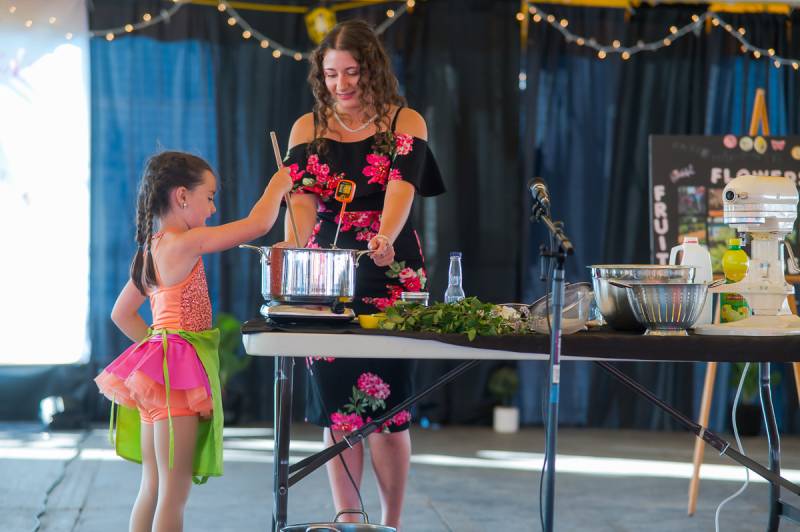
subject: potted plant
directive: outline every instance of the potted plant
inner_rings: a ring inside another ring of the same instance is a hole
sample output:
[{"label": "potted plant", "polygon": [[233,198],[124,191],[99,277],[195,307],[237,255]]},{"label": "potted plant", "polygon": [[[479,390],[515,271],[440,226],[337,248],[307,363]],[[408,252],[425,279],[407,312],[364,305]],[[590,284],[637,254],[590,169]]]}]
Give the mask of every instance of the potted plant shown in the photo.
[{"label": "potted plant", "polygon": [[498,402],[493,411],[493,427],[496,432],[501,433],[513,433],[518,431],[519,425],[519,411],[517,407],[511,405],[512,400],[517,391],[519,384],[519,376],[515,367],[507,366],[503,366],[496,369],[490,376],[488,383],[488,388],[490,392]]},{"label": "potted plant", "polygon": [[[738,431],[741,436],[757,436],[760,431],[762,414],[759,399],[759,390],[760,386],[759,369],[757,364],[751,364],[743,384],[739,404],[736,411],[736,422]],[[744,363],[734,363],[731,369],[730,384],[734,395],[739,384],[745,365]],[[772,385],[780,383],[780,374],[773,371],[770,375]]]},{"label": "potted plant", "polygon": [[225,424],[237,424],[241,407],[241,393],[228,387],[231,378],[245,369],[250,364],[250,358],[239,353],[242,347],[241,323],[235,316],[225,313],[219,313],[216,318],[215,327],[219,329],[220,333],[219,354],[220,370],[219,374],[222,393],[225,420]]}]

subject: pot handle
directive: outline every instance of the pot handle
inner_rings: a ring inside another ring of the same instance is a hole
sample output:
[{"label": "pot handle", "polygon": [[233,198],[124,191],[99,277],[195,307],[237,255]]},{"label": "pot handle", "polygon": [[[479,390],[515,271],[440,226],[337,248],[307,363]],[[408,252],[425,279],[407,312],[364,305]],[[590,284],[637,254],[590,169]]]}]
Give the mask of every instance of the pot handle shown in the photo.
[{"label": "pot handle", "polygon": [[634,287],[630,284],[626,283],[616,280],[608,280],[608,283],[612,285],[613,286],[620,288],[627,289],[633,288]]},{"label": "pot handle", "polygon": [[[372,250],[364,250],[356,252],[355,257],[355,264],[358,268],[358,264],[361,257],[368,254],[372,253]],[[339,512],[342,513],[348,513],[346,512]]]},{"label": "pot handle", "polygon": [[258,253],[265,260],[268,265],[269,263],[269,256],[268,247],[266,251],[264,248],[247,244],[240,244],[238,247],[242,249],[251,249]]},{"label": "pot handle", "polygon": [[305,532],[310,532],[322,530],[323,531],[328,531],[339,532],[339,529],[331,527],[332,526],[322,525],[313,525],[306,528]]},{"label": "pot handle", "polygon": [[344,509],[336,514],[334,522],[339,522],[339,517],[345,514],[359,514],[363,516],[364,522],[365,524],[369,524],[369,521],[367,513],[365,511],[356,509]]}]

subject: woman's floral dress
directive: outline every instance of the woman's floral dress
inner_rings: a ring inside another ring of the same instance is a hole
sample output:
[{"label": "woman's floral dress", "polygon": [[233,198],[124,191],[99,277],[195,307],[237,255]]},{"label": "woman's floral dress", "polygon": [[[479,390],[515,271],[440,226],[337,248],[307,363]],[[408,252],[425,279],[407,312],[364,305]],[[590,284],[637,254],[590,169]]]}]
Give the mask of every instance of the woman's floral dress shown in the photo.
[{"label": "woman's floral dress", "polygon": [[[333,197],[338,181],[346,179],[356,182],[355,198],[347,205],[336,247],[344,249],[366,249],[369,241],[379,231],[386,187],[390,180],[404,180],[414,185],[418,195],[431,196],[445,192],[438,168],[425,140],[394,132],[397,114],[390,131],[356,142],[340,142],[325,138],[323,147],[301,144],[292,148],[285,160],[295,184],[295,192],[316,194],[319,199],[317,222],[307,246],[329,248],[334,240],[341,205]],[[405,399],[413,392],[414,360],[334,358],[316,355],[307,360],[310,378],[306,396],[306,419],[312,423],[348,432],[359,427]],[[361,259],[356,274],[354,309],[357,314],[381,311],[398,299],[402,291],[423,291],[427,281],[419,237],[409,219],[394,242],[395,260],[389,267],[378,267],[367,256]],[[407,429],[411,419],[409,411],[401,411],[385,424],[383,431],[395,432]]]}]

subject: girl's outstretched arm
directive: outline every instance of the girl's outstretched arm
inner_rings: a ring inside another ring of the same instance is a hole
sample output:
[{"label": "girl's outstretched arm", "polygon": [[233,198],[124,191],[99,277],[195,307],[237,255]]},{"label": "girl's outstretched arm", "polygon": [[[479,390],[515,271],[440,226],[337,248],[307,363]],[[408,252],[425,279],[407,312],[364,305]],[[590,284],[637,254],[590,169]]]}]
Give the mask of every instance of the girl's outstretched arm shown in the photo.
[{"label": "girl's outstretched arm", "polygon": [[146,337],[148,328],[143,318],[138,314],[138,310],[144,302],[146,298],[136,287],[130,279],[129,279],[117,298],[111,313],[111,319],[120,330],[129,338],[134,342],[138,342]]},{"label": "girl's outstretched arm", "polygon": [[271,229],[275,222],[279,213],[281,201],[286,193],[291,190],[292,181],[288,171],[284,168],[274,174],[264,192],[247,217],[220,226],[200,227],[194,228],[180,234],[175,241],[181,252],[195,256],[226,250],[264,235]]}]

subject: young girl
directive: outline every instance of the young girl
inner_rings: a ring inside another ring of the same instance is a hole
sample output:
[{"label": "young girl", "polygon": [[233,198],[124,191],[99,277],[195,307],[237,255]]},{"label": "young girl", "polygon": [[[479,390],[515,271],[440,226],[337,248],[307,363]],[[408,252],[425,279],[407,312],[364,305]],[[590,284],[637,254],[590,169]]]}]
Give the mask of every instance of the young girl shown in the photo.
[{"label": "young girl", "polygon": [[[265,234],[276,221],[281,200],[291,187],[291,179],[284,169],[274,174],[263,194],[246,218],[216,227],[206,227],[206,220],[217,211],[213,202],[218,182],[209,165],[199,157],[179,152],[162,152],[148,161],[140,184],[137,203],[137,251],[132,262],[129,280],[118,297],[111,314],[112,321],[135,343],[110,364],[95,380],[101,392],[118,405],[116,449],[121,456],[142,463],[143,467],[140,489],[130,517],[130,531],[180,531],[183,526],[183,510],[188,497],[193,473],[199,477],[194,480],[200,484],[209,476],[222,475],[222,411],[218,372],[218,330],[211,330],[212,319],[202,255],[227,249]],[[149,328],[137,312],[148,296],[154,322]],[[112,427],[114,423],[114,407],[112,403]]]}]

